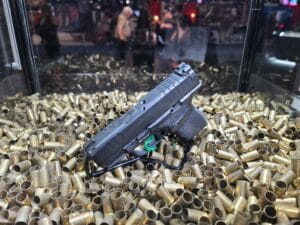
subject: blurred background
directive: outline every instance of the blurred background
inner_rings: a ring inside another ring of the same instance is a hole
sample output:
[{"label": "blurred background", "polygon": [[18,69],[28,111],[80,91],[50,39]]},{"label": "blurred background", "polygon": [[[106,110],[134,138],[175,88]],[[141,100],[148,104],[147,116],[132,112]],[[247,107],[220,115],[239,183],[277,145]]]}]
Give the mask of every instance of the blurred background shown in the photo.
[{"label": "blurred background", "polygon": [[[249,11],[249,1],[168,1],[152,0],[147,1],[137,0],[126,1],[118,0],[83,0],[79,1],[71,0],[32,0],[27,2],[28,12],[30,20],[30,28],[35,54],[38,58],[40,74],[43,78],[42,83],[46,82],[49,87],[49,76],[55,74],[58,79],[63,79],[68,75],[93,73],[100,73],[104,75],[129,76],[138,78],[143,78],[142,74],[162,76],[171,72],[181,60],[196,64],[194,68],[201,66],[212,73],[229,73],[232,77],[226,90],[235,89]],[[56,87],[61,83],[64,89],[69,90],[66,82],[54,82]],[[147,89],[149,81],[144,85],[139,82],[140,89]],[[64,74],[58,77],[57,74]]]},{"label": "blurred background", "polygon": [[[0,6],[1,38],[1,80],[6,79],[4,85],[13,91],[18,84],[17,80],[38,80],[41,93],[91,92],[118,89],[129,92],[149,90],[171,72],[182,61],[188,62],[203,81],[202,94],[224,93],[232,91],[266,91],[285,96],[292,93],[297,97],[300,92],[299,63],[300,41],[300,2],[295,0],[143,0],[18,0],[13,2],[1,0]],[[21,76],[22,68],[27,76]],[[26,26],[17,26],[18,22]],[[15,74],[14,78],[8,74]]]}]

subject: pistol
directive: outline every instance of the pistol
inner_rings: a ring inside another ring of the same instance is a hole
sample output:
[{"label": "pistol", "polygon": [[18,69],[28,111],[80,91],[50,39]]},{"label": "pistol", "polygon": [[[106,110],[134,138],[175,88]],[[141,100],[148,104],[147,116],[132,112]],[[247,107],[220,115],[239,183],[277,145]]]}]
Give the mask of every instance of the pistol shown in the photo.
[{"label": "pistol", "polygon": [[[99,176],[120,166],[128,165],[138,160],[146,162],[153,162],[149,155],[157,147],[164,136],[171,134],[179,139],[184,145],[184,157],[186,160],[186,154],[190,149],[194,136],[198,134],[206,125],[206,117],[201,111],[193,106],[191,102],[193,96],[201,86],[202,83],[188,64],[182,63],[165,79],[140,100],[137,104],[126,113],[112,122],[88,140],[84,147],[86,155],[86,170],[89,175],[94,176]],[[175,167],[171,165],[164,164],[165,167],[173,169],[181,169],[184,163],[184,158],[180,166]],[[92,170],[89,161],[93,161],[102,169]],[[144,143],[144,149],[135,149],[140,145]]]}]

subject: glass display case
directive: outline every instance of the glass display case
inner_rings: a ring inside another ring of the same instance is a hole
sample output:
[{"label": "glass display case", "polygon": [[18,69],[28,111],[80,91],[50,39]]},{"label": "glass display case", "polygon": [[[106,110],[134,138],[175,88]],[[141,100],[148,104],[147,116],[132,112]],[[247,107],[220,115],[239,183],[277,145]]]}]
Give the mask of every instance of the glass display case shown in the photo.
[{"label": "glass display case", "polygon": [[[249,1],[162,1],[158,0],[140,1],[104,1],[88,0],[76,1],[69,0],[35,1],[27,1],[31,36],[37,61],[42,93],[93,92],[103,90],[112,90],[116,88],[130,92],[150,89],[174,69],[179,62],[184,61],[189,63],[205,83],[202,90],[205,94],[230,92],[236,89],[247,21],[249,6]],[[126,5],[131,16],[125,18],[122,11]],[[126,37],[119,36],[126,32]],[[128,24],[122,28],[123,23]]]},{"label": "glass display case", "polygon": [[[20,15],[28,25],[24,30],[25,34],[19,32],[19,26],[13,27],[19,21],[10,15],[17,12],[13,2],[1,0],[1,68],[2,96],[11,95],[7,93],[38,91],[31,86],[41,86],[41,93],[92,93],[99,91],[123,90],[129,93],[137,91],[148,91],[165,78],[182,61],[189,63],[203,82],[201,94],[227,93],[233,91],[256,91],[271,94],[271,98],[275,98],[299,111],[299,45],[299,3],[291,1],[164,1],[159,0],[139,1],[106,1],[86,0],[82,1],[68,0],[61,1],[51,0],[15,1],[24,7]],[[124,8],[128,9],[130,15],[125,21],[126,27],[118,30],[120,24],[124,23]],[[121,41],[119,32],[125,32],[127,36]],[[24,36],[28,36],[24,42],[18,40]],[[245,88],[238,88],[242,83]],[[22,69],[21,64],[26,66]]]},{"label": "glass display case", "polygon": [[253,64],[250,73],[250,84],[247,90],[269,93],[274,98],[291,105],[295,109],[299,112],[299,102],[298,98],[299,94],[299,75],[300,21],[300,4],[296,1],[279,1],[279,3],[265,2],[261,10],[260,20],[258,24],[258,33],[256,41],[253,44],[255,51],[253,54]]},{"label": "glass display case", "polygon": [[[300,119],[296,112],[300,111],[299,42],[300,3],[292,0],[63,0],[0,0],[0,9],[0,224],[33,225],[126,225],[130,224],[173,225],[223,225],[300,224]],[[179,69],[147,96],[147,93],[177,68],[182,61],[189,63],[196,74],[190,73],[189,66]],[[200,82],[197,77],[203,81],[199,90]]]},{"label": "glass display case", "polygon": [[[284,93],[277,96],[295,96],[299,93],[298,64],[298,48],[299,4],[292,1],[254,1],[263,3],[261,10],[257,10],[259,19],[254,27],[257,33],[254,40],[250,41],[252,51],[251,55],[245,55],[244,43],[246,35],[254,37],[253,33],[246,34],[250,7],[258,7],[257,2],[252,6],[250,1],[162,1],[158,0],[140,1],[98,1],[90,0],[80,1],[70,0],[58,1],[54,0],[48,1],[29,0],[23,1],[26,8],[25,18],[28,24],[27,32],[30,43],[33,47],[32,60],[36,62],[33,66],[41,85],[41,90],[43,94],[49,93],[88,92],[117,89],[131,91],[149,90],[153,87],[174,69],[179,62],[184,61],[190,63],[203,82],[202,94],[223,93],[237,90],[239,78],[243,75],[244,61],[250,66],[246,72],[247,76],[247,91],[257,90],[264,92]],[[2,15],[1,19],[2,27],[1,38],[2,58],[1,67],[2,79],[10,74],[21,74],[21,59],[29,58],[25,56],[20,57],[17,46],[14,32],[12,28],[15,18],[10,16],[10,10],[8,2],[3,0],[1,4]],[[130,15],[126,21],[126,41],[122,41],[117,35],[119,19],[125,6],[129,7]],[[290,103],[293,97],[286,97]],[[25,80],[33,79],[26,75]],[[271,87],[266,89],[265,83]]]}]

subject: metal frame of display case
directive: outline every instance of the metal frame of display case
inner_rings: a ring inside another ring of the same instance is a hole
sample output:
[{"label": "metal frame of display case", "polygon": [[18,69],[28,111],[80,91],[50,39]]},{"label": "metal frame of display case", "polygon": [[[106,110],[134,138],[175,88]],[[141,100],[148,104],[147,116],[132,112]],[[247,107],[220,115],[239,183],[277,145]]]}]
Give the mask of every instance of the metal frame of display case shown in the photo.
[{"label": "metal frame of display case", "polygon": [[22,70],[21,59],[20,61],[19,51],[17,45],[15,32],[13,28],[13,23],[12,16],[9,4],[9,0],[2,0],[2,4],[4,9],[4,12],[6,20],[10,42],[11,47],[14,61],[11,63],[11,67],[14,69],[18,70]]},{"label": "metal frame of display case", "polygon": [[248,20],[248,24],[246,32],[245,39],[240,67],[239,76],[237,84],[237,91],[244,92],[248,91],[251,71],[255,57],[256,50],[257,46],[257,38],[259,34],[260,27],[262,16],[262,11],[264,0],[251,0]]},{"label": "metal frame of display case", "polygon": [[36,61],[34,56],[32,43],[30,31],[29,26],[29,22],[28,17],[25,0],[15,0],[13,1],[9,1],[10,10],[11,10],[13,26],[19,53],[22,66],[23,72],[27,81],[28,90],[32,93],[41,92]]},{"label": "metal frame of display case", "polygon": [[0,36],[1,48],[1,54],[3,57],[1,64],[0,79],[0,100],[4,99],[7,97],[20,93],[27,94],[31,93],[28,88],[28,79],[24,76],[23,69],[19,52],[20,47],[17,43],[15,29],[13,22],[13,14],[11,10],[10,4],[10,0],[0,0],[1,10],[1,32]]},{"label": "metal frame of display case", "polygon": [[[300,98],[299,93],[294,92],[294,87],[290,88],[284,88],[264,78],[264,72],[258,62],[264,59],[260,58],[258,54],[260,51],[262,39],[261,38],[265,31],[265,27],[263,26],[264,20],[264,8],[270,5],[264,0],[251,0],[251,6],[248,20],[248,24],[240,68],[238,84],[237,91],[244,92],[258,92],[263,93],[267,98],[275,100],[289,106],[290,109],[290,113],[298,114],[300,110]],[[280,63],[286,65],[287,68],[289,63],[294,63],[293,61],[289,61],[285,59],[280,60],[279,58]],[[272,70],[279,71],[279,69],[274,64]],[[276,57],[271,57],[272,60],[276,60]]]}]

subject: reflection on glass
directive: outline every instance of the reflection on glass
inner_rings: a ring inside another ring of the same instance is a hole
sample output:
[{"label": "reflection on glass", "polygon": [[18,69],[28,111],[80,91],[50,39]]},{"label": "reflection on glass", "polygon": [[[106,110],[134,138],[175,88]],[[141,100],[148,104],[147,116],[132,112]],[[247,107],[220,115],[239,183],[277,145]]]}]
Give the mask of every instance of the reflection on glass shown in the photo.
[{"label": "reflection on glass", "polygon": [[27,93],[27,84],[23,75],[20,60],[16,39],[13,27],[11,13],[9,5],[9,0],[0,0],[0,100],[4,99],[8,96],[11,96],[17,93]]},{"label": "reflection on glass", "polygon": [[54,6],[46,0],[32,0],[30,4],[30,27],[33,33],[39,36],[40,40],[34,39],[36,43],[40,43],[43,47],[45,54],[48,58],[54,58],[60,55],[60,44],[58,39],[57,28],[57,19],[55,15]]},{"label": "reflection on glass", "polygon": [[191,0],[187,1],[141,0],[65,0],[28,0],[32,37],[36,52],[40,62],[40,76],[44,91],[75,92],[114,89],[149,90],[160,80],[182,61],[190,62],[205,84],[202,90],[206,93],[225,92],[235,90],[244,40],[249,5],[249,1],[203,1]]},{"label": "reflection on glass", "polygon": [[2,1],[0,1],[0,71],[1,77],[0,79],[4,77],[5,75],[9,74],[8,71],[9,68],[11,63],[13,62],[13,56],[11,47],[10,42],[8,30],[5,16],[4,9]]},{"label": "reflection on glass", "polygon": [[295,1],[280,1],[280,3],[268,3],[264,5],[262,26],[259,39],[258,41],[259,45],[255,60],[256,62],[253,69],[254,74],[258,76],[262,79],[261,86],[266,86],[264,82],[270,83],[272,86],[272,90],[275,86],[299,94],[300,92],[299,60],[300,52],[300,4]]}]

